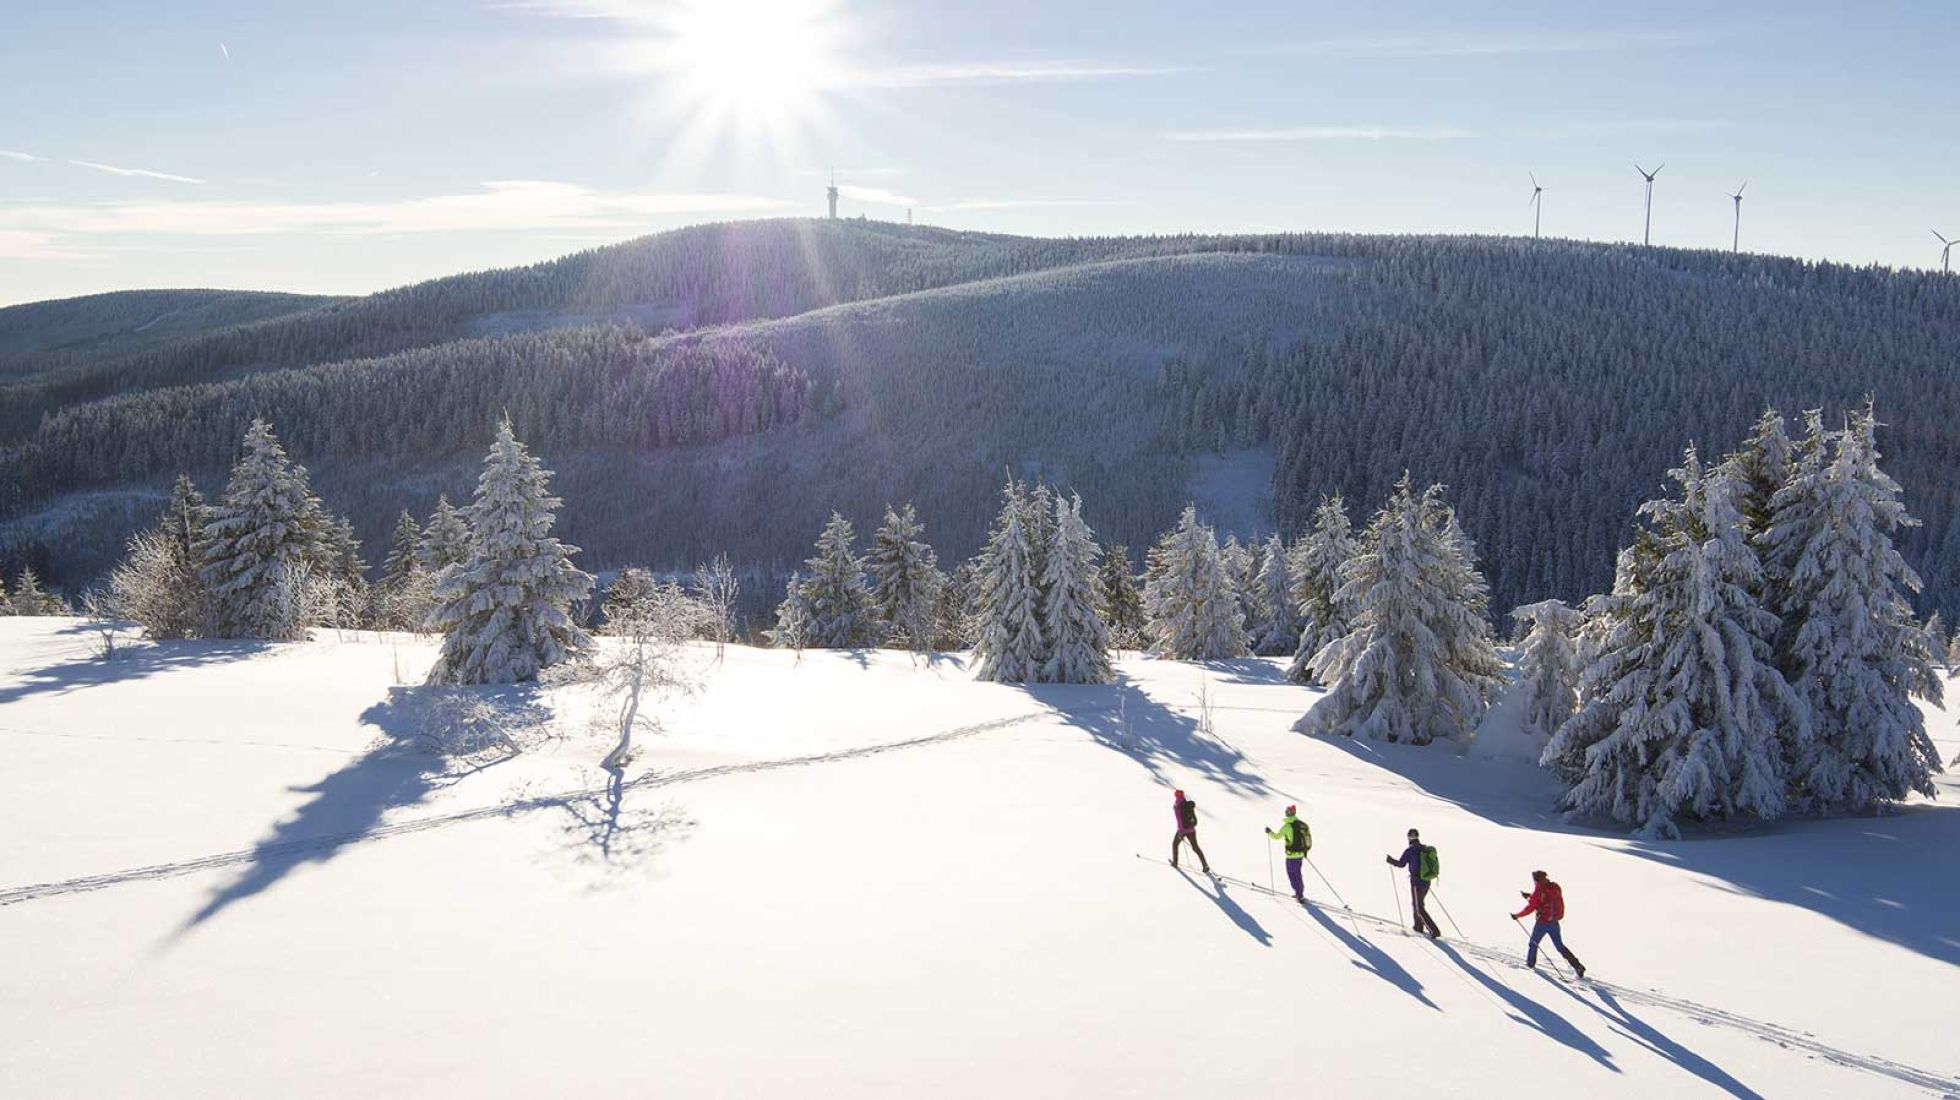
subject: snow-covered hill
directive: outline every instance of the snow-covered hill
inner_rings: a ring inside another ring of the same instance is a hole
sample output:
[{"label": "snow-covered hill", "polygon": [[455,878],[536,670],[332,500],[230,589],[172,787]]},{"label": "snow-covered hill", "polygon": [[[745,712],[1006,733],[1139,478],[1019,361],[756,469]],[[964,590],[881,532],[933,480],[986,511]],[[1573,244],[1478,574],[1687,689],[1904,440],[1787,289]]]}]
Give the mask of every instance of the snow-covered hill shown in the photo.
[{"label": "snow-covered hill", "polygon": [[[428,642],[362,633],[291,646],[176,642],[98,663],[72,621],[0,619],[0,1093],[8,1097],[877,1096],[1926,1096],[1960,1091],[1949,1013],[1960,1000],[1959,811],[1942,801],[1881,818],[1789,824],[1755,834],[1650,845],[1562,824],[1536,768],[1429,749],[1303,739],[1286,728],[1313,697],[1261,660],[1203,666],[1130,658],[1116,686],[1024,689],[973,683],[958,657],[918,666],[902,654],[694,650],[700,690],[665,707],[669,728],[612,790],[592,764],[608,742],[571,695],[413,689],[434,654]],[[1565,884],[1568,940],[1599,982],[1574,986],[1507,966],[1523,939],[1508,917],[1535,867]],[[1381,861],[1411,825],[1440,848],[1440,896],[1463,941],[1438,945],[1399,934],[1397,878]],[[1289,801],[1300,805],[1316,836],[1312,910],[1269,896],[1268,827]],[[515,758],[446,764],[411,747],[432,723],[494,720],[534,746]],[[1173,786],[1199,799],[1202,841],[1223,881],[1165,867]],[[1958,750],[1951,721],[1934,715],[1944,754]]]}]

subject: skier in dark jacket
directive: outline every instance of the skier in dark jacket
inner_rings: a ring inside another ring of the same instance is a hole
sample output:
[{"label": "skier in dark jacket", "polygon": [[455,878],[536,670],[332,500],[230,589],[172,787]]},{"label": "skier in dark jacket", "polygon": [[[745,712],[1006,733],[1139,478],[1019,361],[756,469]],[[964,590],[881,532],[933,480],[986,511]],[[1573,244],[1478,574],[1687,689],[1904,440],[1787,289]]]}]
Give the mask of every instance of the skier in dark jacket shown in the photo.
[{"label": "skier in dark jacket", "polygon": [[1520,895],[1527,899],[1526,907],[1511,916],[1515,921],[1529,914],[1537,914],[1531,931],[1525,967],[1534,970],[1540,941],[1548,935],[1554,946],[1572,967],[1578,978],[1584,978],[1586,970],[1573,953],[1568,950],[1562,941],[1560,926],[1564,913],[1562,890],[1542,869],[1532,872],[1534,890]]},{"label": "skier in dark jacket", "polygon": [[1209,863],[1197,841],[1197,814],[1195,801],[1187,799],[1182,790],[1175,790],[1174,795],[1174,814],[1177,827],[1172,846],[1171,863],[1174,868],[1178,866],[1180,847],[1187,842],[1200,860],[1204,874],[1210,874]]},{"label": "skier in dark jacket", "polygon": [[1305,822],[1297,817],[1297,807],[1289,804],[1285,810],[1284,820],[1279,830],[1267,829],[1266,834],[1271,839],[1282,840],[1284,844],[1286,871],[1296,901],[1304,903],[1302,864],[1309,854],[1312,842],[1310,830]]},{"label": "skier in dark jacket", "polygon": [[1433,939],[1440,938],[1440,930],[1426,910],[1425,901],[1432,883],[1421,874],[1422,853],[1424,848],[1417,829],[1411,828],[1407,834],[1408,845],[1400,857],[1386,857],[1386,861],[1393,866],[1407,867],[1410,882],[1415,931],[1428,935]]}]

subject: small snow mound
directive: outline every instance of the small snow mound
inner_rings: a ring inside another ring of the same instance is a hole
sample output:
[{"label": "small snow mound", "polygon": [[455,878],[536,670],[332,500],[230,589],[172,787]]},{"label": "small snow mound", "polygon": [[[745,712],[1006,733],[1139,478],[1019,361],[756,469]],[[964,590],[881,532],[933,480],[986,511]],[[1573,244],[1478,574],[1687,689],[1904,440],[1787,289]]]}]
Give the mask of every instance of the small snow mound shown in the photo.
[{"label": "small snow mound", "polygon": [[1514,760],[1536,763],[1545,747],[1546,739],[1526,730],[1528,692],[1524,684],[1513,682],[1488,710],[1479,726],[1469,751],[1471,758],[1487,760]]}]

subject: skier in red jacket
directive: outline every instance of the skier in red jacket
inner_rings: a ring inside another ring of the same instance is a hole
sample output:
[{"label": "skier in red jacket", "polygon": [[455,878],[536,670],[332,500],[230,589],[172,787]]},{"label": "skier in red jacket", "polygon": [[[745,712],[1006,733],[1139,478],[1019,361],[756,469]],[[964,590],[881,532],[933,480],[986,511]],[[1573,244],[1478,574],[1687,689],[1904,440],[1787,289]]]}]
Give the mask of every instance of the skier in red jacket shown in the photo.
[{"label": "skier in red jacket", "polygon": [[1577,977],[1584,978],[1586,969],[1577,958],[1563,943],[1559,925],[1565,913],[1561,887],[1542,870],[1533,871],[1534,890],[1520,894],[1528,900],[1523,909],[1511,916],[1515,921],[1529,914],[1537,914],[1530,937],[1526,961],[1526,968],[1534,969],[1540,940],[1548,935],[1554,946],[1572,967]]}]

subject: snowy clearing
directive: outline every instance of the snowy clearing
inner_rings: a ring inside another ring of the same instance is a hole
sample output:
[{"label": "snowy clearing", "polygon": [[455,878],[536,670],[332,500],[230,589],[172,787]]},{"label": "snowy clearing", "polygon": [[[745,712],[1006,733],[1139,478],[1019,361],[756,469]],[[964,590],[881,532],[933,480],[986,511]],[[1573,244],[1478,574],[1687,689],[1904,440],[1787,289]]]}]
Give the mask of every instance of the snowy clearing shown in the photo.
[{"label": "snowy clearing", "polygon": [[[436,651],[426,639],[319,631],[309,644],[171,642],[98,663],[73,620],[0,618],[0,1062],[0,1096],[17,1097],[752,1095],[823,1096],[1479,1096],[1524,1089],[1582,1096],[1921,1096],[1960,1092],[1949,1009],[1960,1000],[1960,789],[1885,817],[1782,824],[1742,835],[1652,845],[1565,824],[1549,810],[1557,783],[1531,764],[1425,748],[1307,739],[1287,729],[1317,694],[1283,681],[1284,658],[1198,665],[1126,658],[1118,685],[1023,688],[977,683],[960,657],[920,665],[904,654],[692,649],[699,691],[660,706],[667,724],[616,786],[593,764],[612,742],[564,692],[416,688]],[[1598,982],[1574,986],[1512,968],[1523,937],[1508,917],[1536,867],[1565,884],[1568,940]],[[1441,851],[1438,916],[1468,943],[1438,945],[1400,934],[1401,874],[1381,865],[1412,825]],[[411,747],[430,722],[485,719],[482,705],[532,748],[513,758],[444,763]],[[1307,911],[1266,891],[1279,855],[1263,834],[1293,801],[1314,829],[1316,874]],[[1195,796],[1216,880],[1167,868],[1173,786]],[[1960,752],[1950,717],[1932,714],[1943,757]]]}]

